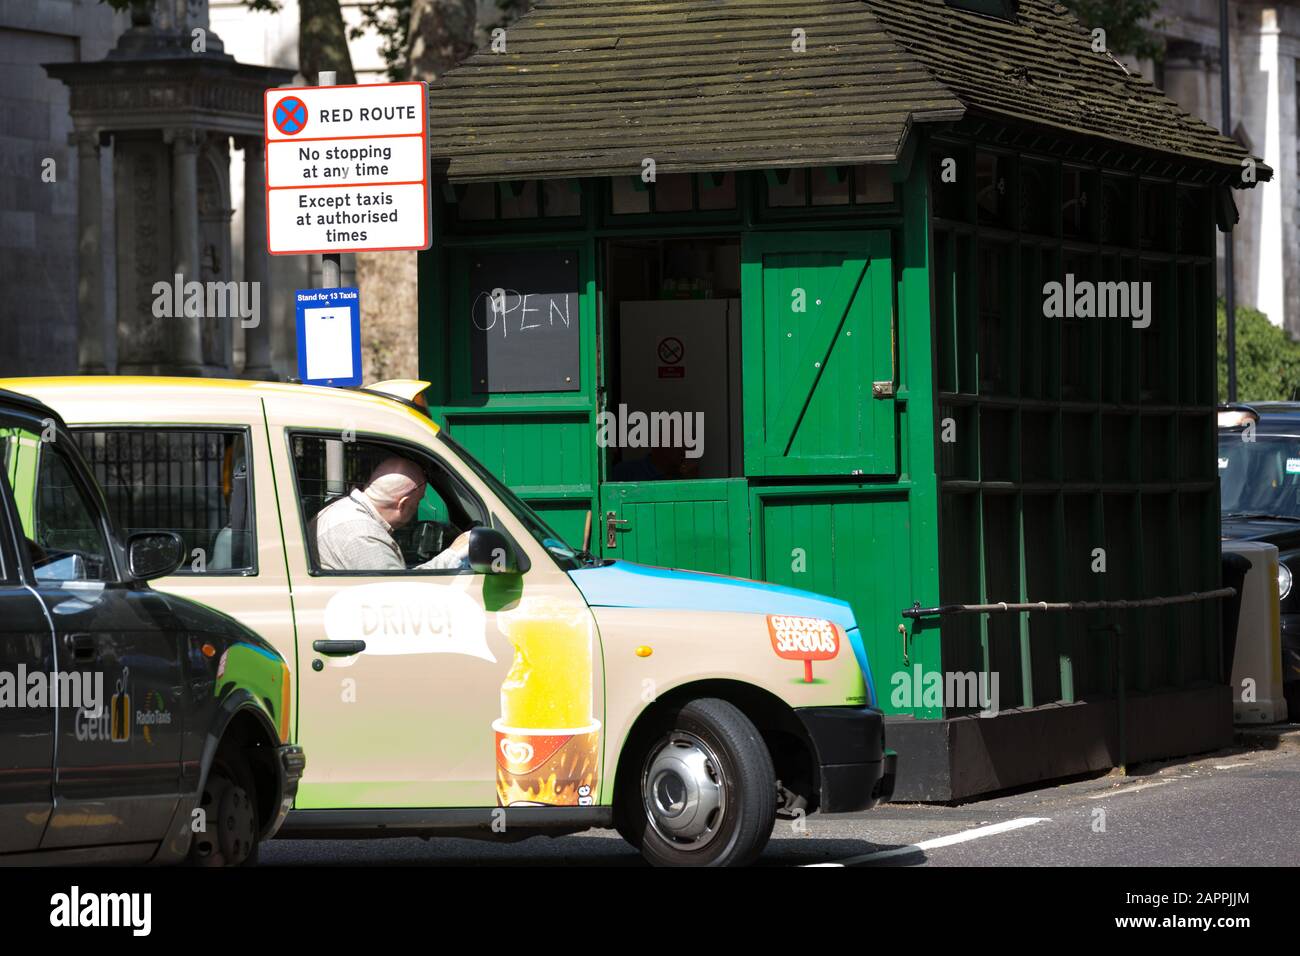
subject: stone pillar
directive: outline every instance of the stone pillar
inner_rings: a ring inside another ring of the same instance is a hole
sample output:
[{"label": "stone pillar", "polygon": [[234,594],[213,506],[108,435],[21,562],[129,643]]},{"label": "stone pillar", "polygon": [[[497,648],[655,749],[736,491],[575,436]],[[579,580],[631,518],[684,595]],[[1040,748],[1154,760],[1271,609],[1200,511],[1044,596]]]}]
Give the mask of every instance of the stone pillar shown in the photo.
[{"label": "stone pillar", "polygon": [[[173,273],[181,276],[181,283],[201,282],[199,227],[197,162],[201,134],[196,129],[167,129],[165,137],[172,147],[172,199]],[[169,362],[181,375],[202,375],[203,361],[200,316],[181,315],[172,318],[175,325]]]},{"label": "stone pillar", "polygon": [[71,133],[68,142],[76,147],[78,159],[78,364],[80,372],[90,374],[106,374],[108,370],[105,360],[105,321],[108,313],[103,278],[102,247],[102,194],[99,135],[97,131],[82,131]]},{"label": "stone pillar", "polygon": [[1258,269],[1254,293],[1255,307],[1266,314],[1274,325],[1293,330],[1300,325],[1300,318],[1287,315],[1285,237],[1284,220],[1290,225],[1291,209],[1284,210],[1285,205],[1294,203],[1294,186],[1285,193],[1281,185],[1287,182],[1295,153],[1285,157],[1282,149],[1284,116],[1283,103],[1294,114],[1296,89],[1293,62],[1286,84],[1283,77],[1287,66],[1281,47],[1281,33],[1278,22],[1279,9],[1267,8],[1260,12],[1257,58],[1250,62],[1255,82],[1263,95],[1252,96],[1237,105],[1238,113],[1261,148],[1263,161],[1274,170],[1272,181],[1257,185],[1260,216],[1258,224]]},{"label": "stone pillar", "polygon": [[243,251],[244,282],[257,283],[258,294],[255,300],[261,309],[257,325],[245,328],[245,360],[243,374],[245,378],[269,380],[275,378],[271,362],[272,355],[269,282],[270,275],[269,256],[267,252],[264,141],[259,137],[245,137],[236,142],[244,153]]}]

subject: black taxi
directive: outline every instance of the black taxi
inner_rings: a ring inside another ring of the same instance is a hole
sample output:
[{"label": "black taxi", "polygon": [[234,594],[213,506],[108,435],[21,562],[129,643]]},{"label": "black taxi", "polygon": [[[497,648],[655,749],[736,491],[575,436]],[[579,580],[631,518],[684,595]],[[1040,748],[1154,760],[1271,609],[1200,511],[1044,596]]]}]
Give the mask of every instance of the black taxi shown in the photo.
[{"label": "black taxi", "polygon": [[59,415],[36,400],[0,389],[0,863],[189,862],[204,865],[237,865],[255,861],[259,842],[274,835],[291,807],[305,763],[301,748],[288,744],[291,683],[283,658],[255,633],[224,614],[148,587],[146,581],[173,573],[184,559],[181,538],[171,531],[141,531],[122,541],[115,533],[102,496]]}]

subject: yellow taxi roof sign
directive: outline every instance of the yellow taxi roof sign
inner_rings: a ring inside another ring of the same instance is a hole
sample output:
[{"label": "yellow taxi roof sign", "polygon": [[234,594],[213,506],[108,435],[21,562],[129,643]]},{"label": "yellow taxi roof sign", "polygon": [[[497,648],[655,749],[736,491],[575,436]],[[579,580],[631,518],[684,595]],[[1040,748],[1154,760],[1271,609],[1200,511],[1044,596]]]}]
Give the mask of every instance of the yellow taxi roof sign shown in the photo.
[{"label": "yellow taxi roof sign", "polygon": [[383,393],[417,405],[427,409],[427,404],[422,393],[431,386],[430,382],[411,379],[392,379],[364,386],[365,390]]}]

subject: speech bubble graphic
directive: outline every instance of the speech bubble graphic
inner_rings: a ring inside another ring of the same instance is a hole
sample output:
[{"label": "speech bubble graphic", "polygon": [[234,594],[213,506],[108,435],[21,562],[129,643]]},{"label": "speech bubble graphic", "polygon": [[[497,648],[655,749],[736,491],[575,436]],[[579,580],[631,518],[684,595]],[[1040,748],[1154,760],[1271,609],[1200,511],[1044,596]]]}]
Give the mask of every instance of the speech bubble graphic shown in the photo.
[{"label": "speech bubble graphic", "polygon": [[414,582],[392,582],[343,588],[330,599],[324,610],[326,636],[332,640],[365,640],[366,655],[459,654],[497,663],[487,644],[485,611],[469,594],[453,585],[444,586]]},{"label": "speech bubble graphic", "polygon": [[840,631],[834,623],[828,620],[806,617],[783,615],[767,615],[766,619],[772,646],[778,657],[788,660],[801,660],[804,664],[804,682],[809,683],[813,682],[812,661],[831,660],[838,655],[840,644]]}]

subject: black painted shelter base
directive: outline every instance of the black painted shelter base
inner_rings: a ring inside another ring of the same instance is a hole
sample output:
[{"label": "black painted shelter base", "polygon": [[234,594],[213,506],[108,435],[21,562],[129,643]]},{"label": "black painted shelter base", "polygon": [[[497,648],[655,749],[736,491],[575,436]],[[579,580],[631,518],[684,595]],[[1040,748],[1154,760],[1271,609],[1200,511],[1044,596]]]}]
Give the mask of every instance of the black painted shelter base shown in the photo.
[{"label": "black painted shelter base", "polygon": [[[886,717],[886,745],[898,753],[898,776],[892,802],[949,802],[1115,767],[1121,763],[1116,700],[1062,703],[1002,713],[989,719],[972,716],[930,721],[901,717]],[[1129,696],[1125,707],[1126,764],[1207,752],[1231,746],[1233,737],[1231,689],[1224,684]]]}]

